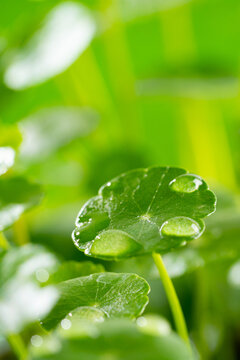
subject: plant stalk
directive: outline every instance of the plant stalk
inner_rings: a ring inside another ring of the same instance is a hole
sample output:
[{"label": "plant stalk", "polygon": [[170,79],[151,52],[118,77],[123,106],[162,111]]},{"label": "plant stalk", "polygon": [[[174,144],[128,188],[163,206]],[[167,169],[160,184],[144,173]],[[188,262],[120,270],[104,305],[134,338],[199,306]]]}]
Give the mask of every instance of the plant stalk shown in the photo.
[{"label": "plant stalk", "polygon": [[191,349],[188,333],[188,332],[185,320],[181,306],[174,287],[172,282],[165,267],[164,263],[160,254],[154,253],[152,255],[160,276],[170,305],[174,320],[177,331],[179,335],[187,344],[190,349]]},{"label": "plant stalk", "polygon": [[28,358],[28,354],[27,349],[20,335],[16,334],[10,334],[12,335],[8,335],[7,339],[12,349],[18,358],[20,360],[27,360]]}]

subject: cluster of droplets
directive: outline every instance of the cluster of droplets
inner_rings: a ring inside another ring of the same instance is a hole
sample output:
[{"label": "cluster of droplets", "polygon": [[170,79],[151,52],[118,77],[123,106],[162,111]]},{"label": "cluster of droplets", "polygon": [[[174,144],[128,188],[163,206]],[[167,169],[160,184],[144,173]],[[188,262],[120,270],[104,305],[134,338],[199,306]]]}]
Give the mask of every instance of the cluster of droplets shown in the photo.
[{"label": "cluster of droplets", "polygon": [[[160,235],[164,237],[175,237],[192,239],[198,237],[201,233],[202,230],[198,222],[188,217],[184,216],[178,216],[169,219],[163,223],[160,229]],[[189,174],[184,174],[177,177],[171,181],[169,185],[171,190],[177,193],[182,194],[190,194],[198,190],[201,185],[202,187],[204,183],[201,178],[195,175]]]}]

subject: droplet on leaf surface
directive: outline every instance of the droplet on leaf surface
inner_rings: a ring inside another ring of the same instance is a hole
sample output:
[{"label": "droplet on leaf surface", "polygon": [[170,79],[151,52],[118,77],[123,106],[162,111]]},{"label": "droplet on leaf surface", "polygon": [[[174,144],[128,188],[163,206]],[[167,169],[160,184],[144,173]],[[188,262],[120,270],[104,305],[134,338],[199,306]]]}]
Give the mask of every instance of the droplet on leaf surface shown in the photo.
[{"label": "droplet on leaf surface", "polygon": [[195,221],[187,217],[181,216],[177,217],[175,217],[168,220],[163,224],[160,230],[161,235],[169,237],[181,237],[194,238],[200,234],[201,230],[199,224]]},{"label": "droplet on leaf surface", "polygon": [[91,242],[90,246],[85,252],[86,254],[94,256],[100,256],[103,258],[119,258],[132,255],[130,253],[134,254],[141,249],[141,245],[139,244],[132,238],[127,234],[122,231],[116,230],[110,230],[103,232],[98,236],[97,236],[93,242]]},{"label": "droplet on leaf surface", "polygon": [[202,179],[199,177],[195,175],[189,174],[185,174],[179,176],[175,179],[170,182],[170,187],[173,191],[183,193],[191,193],[197,190],[203,183]]}]

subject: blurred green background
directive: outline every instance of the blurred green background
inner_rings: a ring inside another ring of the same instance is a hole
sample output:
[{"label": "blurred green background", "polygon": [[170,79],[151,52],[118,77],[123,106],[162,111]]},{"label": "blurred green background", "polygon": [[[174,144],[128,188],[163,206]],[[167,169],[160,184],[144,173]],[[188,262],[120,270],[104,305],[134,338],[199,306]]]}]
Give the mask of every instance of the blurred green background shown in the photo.
[{"label": "blurred green background", "polygon": [[[203,177],[218,194],[218,208],[216,214],[208,221],[205,242],[201,253],[188,254],[185,250],[186,260],[184,271],[177,273],[175,282],[192,335],[204,359],[240,359],[240,245],[239,185],[240,181],[240,106],[239,68],[240,62],[240,2],[236,0],[89,0],[78,1],[11,0],[0,3],[0,146],[15,148],[15,164],[10,171],[16,174],[26,175],[43,185],[45,194],[42,204],[20,219],[15,227],[19,243],[24,243],[30,238],[33,243],[41,243],[64,259],[79,259],[84,257],[73,246],[71,236],[76,216],[82,204],[91,196],[95,195],[101,185],[122,172],[135,168],[154,165],[182,167]],[[149,310],[160,313],[171,319],[164,293],[157,280],[148,275],[152,288]],[[134,266],[140,272],[140,263],[128,261],[123,264],[104,264],[109,269],[129,269]],[[169,259],[172,271],[180,259],[177,255]],[[12,229],[7,234],[11,240]],[[159,292],[163,295],[159,304]],[[146,260],[143,274],[148,265]]]}]

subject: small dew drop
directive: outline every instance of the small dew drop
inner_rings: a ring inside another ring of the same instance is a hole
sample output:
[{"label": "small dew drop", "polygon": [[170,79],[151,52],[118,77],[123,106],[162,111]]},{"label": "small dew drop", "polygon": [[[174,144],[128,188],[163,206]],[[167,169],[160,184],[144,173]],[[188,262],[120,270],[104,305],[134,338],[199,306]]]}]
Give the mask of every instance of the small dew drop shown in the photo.
[{"label": "small dew drop", "polygon": [[139,317],[136,322],[137,322],[137,325],[141,327],[148,325],[147,324],[147,319],[144,317]]},{"label": "small dew drop", "polygon": [[[165,236],[182,237],[194,238],[198,236],[200,233],[200,227],[197,222],[187,217],[175,217],[168,220],[163,224],[160,230],[161,235]],[[183,245],[185,244],[180,244]]]},{"label": "small dew drop", "polygon": [[31,344],[35,347],[39,347],[43,344],[43,340],[41,336],[37,335],[33,335],[31,338]]},{"label": "small dew drop", "polygon": [[199,189],[199,188],[203,183],[202,179],[201,178],[191,174],[185,174],[179,176],[175,179],[171,181],[169,185],[172,190],[176,192],[185,193],[190,193],[194,192]]},{"label": "small dew drop", "polygon": [[42,268],[43,269],[40,269],[36,270],[36,274],[35,272],[36,278],[37,280],[42,283],[46,282],[49,278],[49,274],[47,270]]},{"label": "small dew drop", "polygon": [[61,322],[61,327],[65,330],[66,330],[70,329],[72,324],[71,321],[65,318],[65,320],[64,318]]}]

